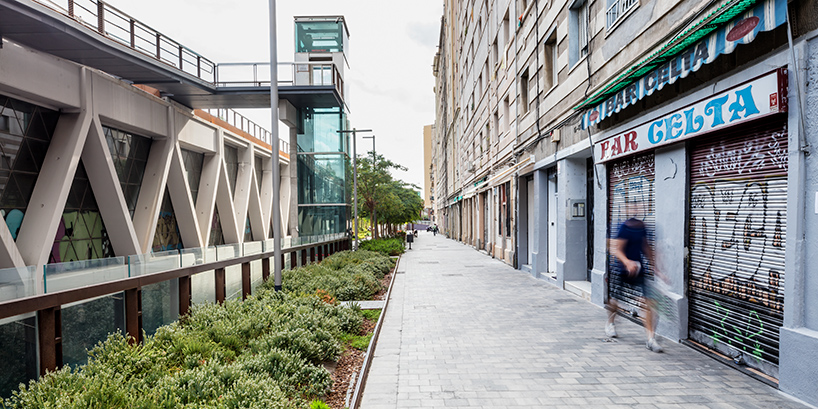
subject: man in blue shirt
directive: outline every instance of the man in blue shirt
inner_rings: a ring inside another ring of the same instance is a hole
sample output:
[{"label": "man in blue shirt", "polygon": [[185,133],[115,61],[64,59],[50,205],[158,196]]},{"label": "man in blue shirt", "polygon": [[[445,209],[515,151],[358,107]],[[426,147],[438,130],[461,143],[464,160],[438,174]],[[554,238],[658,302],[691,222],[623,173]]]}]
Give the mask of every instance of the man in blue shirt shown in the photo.
[{"label": "man in blue shirt", "polygon": [[[648,242],[646,226],[644,222],[635,218],[630,218],[621,224],[616,237],[612,240],[611,251],[620,265],[618,271],[613,272],[619,275],[621,281],[635,287],[640,288],[647,308],[644,323],[648,339],[646,345],[647,349],[656,352],[664,351],[655,338],[655,327],[658,320],[656,309],[656,301],[650,285],[647,281],[646,272],[642,264],[643,258],[649,262],[655,275],[667,281],[657,269],[653,252]],[[610,296],[608,306],[608,322],[605,328],[606,336],[611,337],[616,337],[615,320],[618,304],[615,297]],[[618,287],[614,291],[621,291],[622,289]]]}]

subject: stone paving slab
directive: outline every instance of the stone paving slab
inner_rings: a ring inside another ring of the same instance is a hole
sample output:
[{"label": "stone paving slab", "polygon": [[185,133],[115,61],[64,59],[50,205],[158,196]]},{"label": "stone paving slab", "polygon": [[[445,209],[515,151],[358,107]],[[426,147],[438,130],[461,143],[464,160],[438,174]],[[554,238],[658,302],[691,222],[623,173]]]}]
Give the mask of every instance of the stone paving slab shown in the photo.
[{"label": "stone paving slab", "polygon": [[617,320],[618,339],[608,340],[604,334],[605,310],[457,242],[422,231],[420,236],[401,260],[401,273],[397,274],[362,400],[362,409],[399,408],[559,408],[577,407],[612,408],[808,408],[770,387],[683,345],[664,340],[665,353],[657,354],[645,349],[644,328],[624,319]]},{"label": "stone paving slab", "polygon": [[383,309],[386,301],[378,300],[366,300],[364,301],[343,301],[340,303],[344,305],[353,304],[357,304],[361,310]]}]

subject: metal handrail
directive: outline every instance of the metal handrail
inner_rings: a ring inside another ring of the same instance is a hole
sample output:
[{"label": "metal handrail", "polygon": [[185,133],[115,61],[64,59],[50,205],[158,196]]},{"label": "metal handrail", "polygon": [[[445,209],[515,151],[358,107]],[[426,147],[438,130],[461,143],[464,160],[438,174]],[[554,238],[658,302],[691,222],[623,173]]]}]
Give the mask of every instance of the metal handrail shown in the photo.
[{"label": "metal handrail", "polygon": [[[334,63],[320,62],[279,62],[277,85],[306,86],[333,86],[343,98],[343,81],[340,71]],[[220,63],[215,66],[215,84],[219,87],[256,87],[271,86],[269,62],[258,62],[256,63]]]},{"label": "metal handrail", "polygon": [[[205,109],[204,111],[213,116],[218,118],[260,140],[268,144],[272,145],[272,132],[259,125],[243,115],[232,109],[226,109],[218,108],[216,109]],[[289,142],[283,139],[279,138],[279,151],[289,153]]]},{"label": "metal handrail", "polygon": [[215,63],[149,26],[135,19],[126,13],[100,0],[33,0],[74,20],[105,37],[163,63],[210,83],[215,83]]}]

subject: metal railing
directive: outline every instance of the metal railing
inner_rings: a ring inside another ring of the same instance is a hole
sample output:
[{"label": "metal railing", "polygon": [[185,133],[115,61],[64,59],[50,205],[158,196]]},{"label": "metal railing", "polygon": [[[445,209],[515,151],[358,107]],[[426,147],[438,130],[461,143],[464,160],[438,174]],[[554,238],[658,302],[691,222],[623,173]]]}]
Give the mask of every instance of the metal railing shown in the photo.
[{"label": "metal railing", "polygon": [[[320,62],[279,62],[277,83],[281,85],[302,86],[333,86],[343,98],[344,85],[342,77],[337,67],[332,63]],[[266,62],[259,63],[221,63],[216,65],[216,85],[222,87],[270,87],[270,64]]]},{"label": "metal railing", "polygon": [[[266,143],[272,145],[272,132],[261,126],[232,109],[220,109],[205,109],[204,111],[211,115],[220,119],[261,141]],[[289,154],[289,142],[283,139],[279,138],[279,150],[285,153]]]},{"label": "metal railing", "polygon": [[606,12],[606,16],[607,28],[612,27],[625,13],[639,4],[639,0],[615,0],[608,8]]},{"label": "metal railing", "polygon": [[[38,289],[23,277],[14,277],[34,269],[20,269],[0,277],[15,278],[12,282],[0,282],[0,292],[7,296],[14,290],[20,296],[0,298],[0,325],[9,325],[34,318],[39,362],[29,361],[25,363],[28,372],[44,374],[63,365],[62,343],[64,339],[77,336],[76,331],[64,333],[61,310],[81,305],[89,305],[102,297],[114,296],[122,302],[122,330],[135,340],[141,340],[143,336],[143,308],[173,312],[163,318],[165,324],[187,314],[204,284],[209,287],[207,299],[220,303],[233,298],[245,298],[254,293],[260,282],[270,277],[271,263],[278,261],[283,268],[293,268],[320,261],[337,251],[350,250],[350,239],[342,233],[284,240],[281,259],[275,261],[272,240],[197,249],[190,249],[76,263],[51,264],[44,267],[43,286]],[[161,298],[160,305],[142,303],[143,291],[155,291],[158,285],[166,285],[167,296]],[[261,270],[259,274],[252,273],[251,263],[261,261]],[[103,341],[107,334],[100,334],[101,338],[90,344]]]},{"label": "metal railing", "polygon": [[105,37],[179,70],[211,83],[215,82],[216,64],[205,57],[193,51],[165,35],[116,8],[100,0],[33,0],[39,3],[77,21],[92,30]]}]

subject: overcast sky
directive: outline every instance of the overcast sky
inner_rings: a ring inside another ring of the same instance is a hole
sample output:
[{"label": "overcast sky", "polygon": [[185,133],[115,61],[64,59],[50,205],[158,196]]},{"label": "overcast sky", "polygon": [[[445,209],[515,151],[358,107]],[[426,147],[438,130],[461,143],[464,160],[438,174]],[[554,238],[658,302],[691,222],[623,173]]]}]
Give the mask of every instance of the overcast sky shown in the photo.
[{"label": "overcast sky", "polygon": [[[423,187],[423,155],[422,136],[423,126],[434,123],[434,79],[431,68],[438,40],[443,0],[384,1],[365,0],[277,0],[278,61],[289,62],[294,60],[293,17],[308,15],[343,15],[346,19],[350,34],[349,70],[345,73],[350,94],[347,98],[351,113],[350,118],[352,127],[375,130],[377,152],[407,167],[409,172],[394,175],[400,179]],[[215,62],[254,62],[269,61],[268,0],[141,0],[107,0],[110,4]],[[243,113],[266,128],[270,123],[269,110]],[[362,139],[358,136],[358,153],[371,151],[371,139]]]}]

